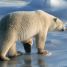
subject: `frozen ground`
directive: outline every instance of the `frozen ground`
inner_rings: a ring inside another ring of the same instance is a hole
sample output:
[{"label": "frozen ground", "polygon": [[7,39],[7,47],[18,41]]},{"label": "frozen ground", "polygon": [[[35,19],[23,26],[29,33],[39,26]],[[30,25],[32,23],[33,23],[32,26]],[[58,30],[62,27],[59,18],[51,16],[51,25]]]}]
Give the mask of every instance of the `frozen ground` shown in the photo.
[{"label": "frozen ground", "polygon": [[[32,51],[31,55],[24,55],[11,59],[13,60],[7,61],[0,61],[0,67],[67,67],[67,31],[63,32],[49,32],[48,35],[46,43],[46,49],[51,53],[53,54],[48,56],[43,56],[36,54],[37,51],[35,47],[35,42],[34,42],[32,47]],[[10,5],[9,3],[8,5],[9,2],[8,1],[8,0],[7,1],[8,3],[7,3],[7,6],[5,1],[7,0],[2,0],[1,0],[0,3],[0,17],[1,17],[7,14],[8,13],[15,11],[24,10],[35,10],[40,9],[48,12],[58,17],[64,21],[66,22],[67,20],[67,0],[23,0],[24,1],[25,5],[19,5],[19,7],[17,3],[16,5],[16,0],[14,2],[12,1]],[[22,46],[20,42],[17,42],[17,50],[22,51],[20,52],[24,52],[23,46]],[[21,0],[19,0],[21,1],[23,1]],[[13,3],[13,6],[12,4]]]}]

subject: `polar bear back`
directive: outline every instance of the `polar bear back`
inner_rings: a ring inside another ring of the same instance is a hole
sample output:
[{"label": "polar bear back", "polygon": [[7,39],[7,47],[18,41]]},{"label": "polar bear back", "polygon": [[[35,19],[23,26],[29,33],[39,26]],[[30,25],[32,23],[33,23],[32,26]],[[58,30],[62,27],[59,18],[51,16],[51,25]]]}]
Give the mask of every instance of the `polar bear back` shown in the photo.
[{"label": "polar bear back", "polygon": [[[43,30],[47,27],[46,26],[50,27],[49,26],[51,23],[48,22],[52,20],[51,16],[52,18],[53,16],[43,11],[39,10],[36,11],[19,11],[11,13],[3,17],[1,21],[0,22],[3,22],[1,23],[0,24],[0,31],[6,31],[7,33],[11,31],[15,31],[18,36],[19,38],[20,36],[20,39],[24,40],[29,39],[29,38],[34,36],[40,32],[41,31],[45,31]],[[48,21],[48,19],[49,19],[49,20]],[[48,24],[48,25],[47,26],[47,24]],[[4,34],[5,34],[5,33],[4,32]]]},{"label": "polar bear back", "polygon": [[[4,33],[2,34],[6,34],[9,32],[14,30],[15,32],[16,30],[17,35],[21,37],[23,40],[28,39],[28,38],[33,36],[38,33],[41,28],[41,24],[40,21],[41,23],[40,18],[38,15],[35,11],[27,12],[29,11],[16,11],[18,12],[14,12],[7,15],[2,18],[0,22],[0,31]],[[39,28],[36,27],[40,26],[39,27]],[[6,33],[4,32],[8,32]],[[2,22],[2,23],[1,24],[1,22]]]}]

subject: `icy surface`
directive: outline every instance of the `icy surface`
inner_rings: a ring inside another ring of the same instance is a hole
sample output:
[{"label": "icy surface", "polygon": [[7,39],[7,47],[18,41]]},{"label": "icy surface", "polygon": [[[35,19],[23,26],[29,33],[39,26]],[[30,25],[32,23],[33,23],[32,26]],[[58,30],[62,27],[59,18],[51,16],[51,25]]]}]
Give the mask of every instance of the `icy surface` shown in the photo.
[{"label": "icy surface", "polygon": [[[46,48],[49,52],[48,56],[42,56],[37,54],[37,50],[35,44],[35,42],[33,43],[31,55],[25,54],[26,55],[22,55],[18,57],[11,59],[13,60],[7,61],[0,61],[0,67],[67,67],[67,31],[63,32],[49,32],[48,35],[46,43]],[[24,4],[26,5],[23,5],[19,2],[20,3],[16,3],[18,0],[0,0],[0,18],[8,13],[21,10],[36,10],[40,9],[45,11],[53,15],[58,17],[64,21],[65,22],[67,22],[67,0],[19,0],[19,1],[23,1],[21,2],[25,1]],[[20,52],[25,52],[22,44],[18,41],[17,42],[17,50],[22,51]],[[27,3],[29,4],[26,4]],[[18,5],[19,4],[19,7]]]}]

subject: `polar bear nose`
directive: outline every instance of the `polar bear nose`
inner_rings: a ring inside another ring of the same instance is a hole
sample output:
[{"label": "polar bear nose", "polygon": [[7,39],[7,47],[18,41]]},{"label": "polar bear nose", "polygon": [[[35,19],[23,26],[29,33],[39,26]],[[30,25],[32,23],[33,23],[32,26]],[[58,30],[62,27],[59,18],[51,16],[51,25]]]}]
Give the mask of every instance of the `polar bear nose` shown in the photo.
[{"label": "polar bear nose", "polygon": [[61,31],[64,31],[64,29],[61,29]]}]

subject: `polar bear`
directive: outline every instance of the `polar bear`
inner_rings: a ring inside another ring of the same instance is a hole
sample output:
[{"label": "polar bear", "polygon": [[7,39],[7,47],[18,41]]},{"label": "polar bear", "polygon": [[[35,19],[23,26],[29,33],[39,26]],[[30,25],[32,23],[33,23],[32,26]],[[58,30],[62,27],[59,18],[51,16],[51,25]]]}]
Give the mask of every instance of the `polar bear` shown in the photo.
[{"label": "polar bear", "polygon": [[16,50],[16,41],[19,40],[24,44],[24,49],[25,47],[26,52],[30,53],[31,49],[32,39],[34,36],[36,40],[36,46],[38,50],[38,53],[41,54],[47,54],[47,51],[43,48],[45,47],[45,43],[48,31],[54,31],[52,30],[60,31],[64,31],[64,25],[62,21],[58,18],[44,11],[40,10],[35,10],[37,11],[18,11],[10,13],[3,17],[0,21],[0,58],[3,60],[9,60],[11,59],[7,57],[8,52],[9,53],[13,53],[11,54],[15,56],[19,55],[17,51]]}]

